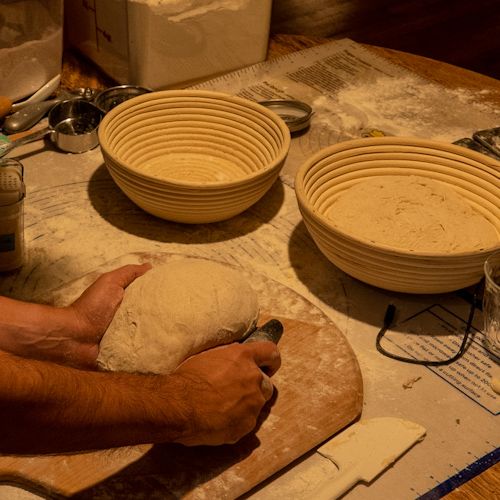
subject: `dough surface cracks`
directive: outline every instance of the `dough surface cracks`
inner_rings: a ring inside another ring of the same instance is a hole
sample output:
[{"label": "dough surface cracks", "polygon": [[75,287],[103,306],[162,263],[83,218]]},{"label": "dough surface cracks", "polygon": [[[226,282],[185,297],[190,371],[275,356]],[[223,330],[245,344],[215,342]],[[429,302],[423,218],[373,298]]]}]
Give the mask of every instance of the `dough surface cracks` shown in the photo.
[{"label": "dough surface cracks", "polygon": [[441,182],[425,177],[409,175],[411,176],[377,176],[360,182],[338,195],[326,215],[340,230],[363,241],[403,250],[449,254],[492,248],[499,244],[500,238],[493,224],[471,206],[468,201],[452,188]]}]

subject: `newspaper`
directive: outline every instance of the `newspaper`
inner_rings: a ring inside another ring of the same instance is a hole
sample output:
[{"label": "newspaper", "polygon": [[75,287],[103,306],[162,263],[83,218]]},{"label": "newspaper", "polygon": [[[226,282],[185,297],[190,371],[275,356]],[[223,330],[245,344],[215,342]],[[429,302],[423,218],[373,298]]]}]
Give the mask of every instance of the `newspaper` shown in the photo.
[{"label": "newspaper", "polygon": [[344,39],[334,41],[246,68],[197,85],[192,88],[221,91],[260,101],[272,99],[289,99],[303,101],[312,107],[314,113],[309,131],[293,141],[289,157],[282,173],[283,180],[291,186],[298,166],[310,155],[323,147],[345,140],[376,134],[420,137],[451,142],[470,136],[476,131],[497,126],[500,122],[500,109],[494,107],[486,100],[489,92],[483,91],[480,95],[463,88],[450,89],[425,79],[379,56],[351,40]]},{"label": "newspaper", "polygon": [[[63,154],[34,143],[19,148],[28,191],[25,202],[26,263],[19,271],[0,278],[0,293],[29,300],[72,281],[121,256],[146,251],[165,251],[199,256],[257,270],[295,290],[325,312],[345,335],[358,357],[364,380],[364,400],[363,417],[394,416],[417,422],[427,428],[427,436],[370,485],[357,485],[345,498],[365,499],[382,498],[412,499],[446,483],[464,469],[480,471],[500,442],[498,421],[499,399],[488,384],[493,362],[482,344],[482,318],[479,309],[473,317],[471,343],[464,356],[452,365],[434,368],[399,362],[382,355],[374,345],[389,302],[397,307],[397,320],[383,340],[384,346],[398,354],[416,358],[448,355],[458,348],[470,311],[470,291],[432,296],[407,295],[389,292],[363,284],[334,267],[319,251],[303,225],[293,189],[294,176],[302,161],[320,149],[343,140],[376,133],[425,137],[451,142],[462,137],[470,137],[474,131],[499,125],[499,112],[486,104],[488,95],[479,97],[464,89],[448,89],[420,77],[349,40],[339,40],[247,68],[196,86],[259,100],[280,97],[308,102],[315,112],[309,129],[293,137],[289,156],[281,174],[282,184],[274,186],[258,204],[232,220],[214,224],[186,226],[167,222],[144,213],[121,193],[105,170],[99,148],[80,155]],[[249,495],[254,498],[307,498],[316,484],[336,473],[315,452]]]}]

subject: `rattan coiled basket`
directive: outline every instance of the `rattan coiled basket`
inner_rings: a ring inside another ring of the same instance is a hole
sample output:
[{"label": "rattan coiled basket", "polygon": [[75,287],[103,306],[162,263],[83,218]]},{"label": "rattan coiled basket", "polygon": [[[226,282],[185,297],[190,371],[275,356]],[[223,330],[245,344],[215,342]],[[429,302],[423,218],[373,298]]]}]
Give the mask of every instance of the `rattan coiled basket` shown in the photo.
[{"label": "rattan coiled basket", "polygon": [[284,121],[274,113],[254,102],[245,99],[216,92],[196,90],[168,90],[145,94],[122,103],[106,115],[99,128],[99,139],[106,166],[116,183],[132,201],[149,213],[168,220],[187,223],[215,222],[230,218],[242,212],[258,201],[268,190],[277,178],[287,155],[290,144],[290,133]]},{"label": "rattan coiled basket", "polygon": [[[306,227],[322,253],[335,265],[350,275],[366,283],[389,290],[411,293],[436,293],[452,291],[471,285],[479,281],[483,274],[483,264],[488,255],[500,248],[500,162],[479,153],[454,145],[422,139],[412,138],[382,137],[346,141],[324,149],[307,160],[300,168],[296,177],[295,189],[298,202]],[[327,215],[333,201],[341,192],[367,178],[380,175],[424,176],[444,183],[465,198],[469,204],[495,227],[499,238],[496,246],[475,251],[454,253],[424,252],[375,244],[338,229]]]}]

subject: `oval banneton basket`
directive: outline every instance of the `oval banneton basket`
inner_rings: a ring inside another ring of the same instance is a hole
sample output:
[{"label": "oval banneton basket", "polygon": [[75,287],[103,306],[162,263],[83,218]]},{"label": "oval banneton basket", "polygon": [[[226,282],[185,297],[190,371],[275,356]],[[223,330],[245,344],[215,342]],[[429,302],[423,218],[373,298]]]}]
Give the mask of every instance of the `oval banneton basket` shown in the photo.
[{"label": "oval banneton basket", "polygon": [[[441,293],[456,290],[477,283],[483,275],[483,265],[488,255],[500,248],[500,163],[493,159],[460,146],[422,139],[397,137],[383,137],[349,140],[324,149],[308,159],[300,168],[295,179],[295,190],[300,210],[305,224],[317,246],[330,261],[346,273],[366,283],[389,290],[410,293]],[[458,253],[427,253],[389,247],[358,238],[338,229],[326,215],[335,197],[342,191],[367,178],[382,175],[416,175],[430,178],[444,183],[463,196],[474,209],[481,214],[495,227],[499,237],[498,245],[483,250]]]},{"label": "oval banneton basket", "polygon": [[172,221],[187,223],[201,223],[221,221],[241,213],[259,200],[269,189],[277,178],[286,158],[290,145],[290,133],[285,123],[279,116],[260,105],[249,100],[217,92],[197,90],[166,90],[141,95],[118,105],[105,116],[99,128],[99,139],[106,166],[114,180],[124,193],[141,208],[154,215]]}]

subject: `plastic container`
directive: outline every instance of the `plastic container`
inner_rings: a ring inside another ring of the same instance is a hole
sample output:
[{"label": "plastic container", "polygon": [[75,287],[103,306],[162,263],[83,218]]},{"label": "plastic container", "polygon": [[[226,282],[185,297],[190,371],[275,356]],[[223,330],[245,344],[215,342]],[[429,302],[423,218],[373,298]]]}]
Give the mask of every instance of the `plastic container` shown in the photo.
[{"label": "plastic container", "polygon": [[65,5],[66,13],[66,32],[69,42],[97,64],[119,83],[137,85],[158,89],[181,86],[258,62],[266,59],[272,0],[126,0],[119,2],[95,0],[95,9],[91,10],[86,2],[79,0],[67,0]]},{"label": "plastic container", "polygon": [[23,264],[24,256],[24,215],[23,208],[25,193],[25,186],[23,180],[23,168],[21,163],[13,159],[4,159],[0,161],[0,272],[15,270]]},{"label": "plastic container", "polygon": [[1,3],[0,22],[0,95],[7,96],[10,100],[15,101],[28,96],[32,94],[52,78],[61,72],[62,57],[63,23],[63,0],[9,0]]}]

